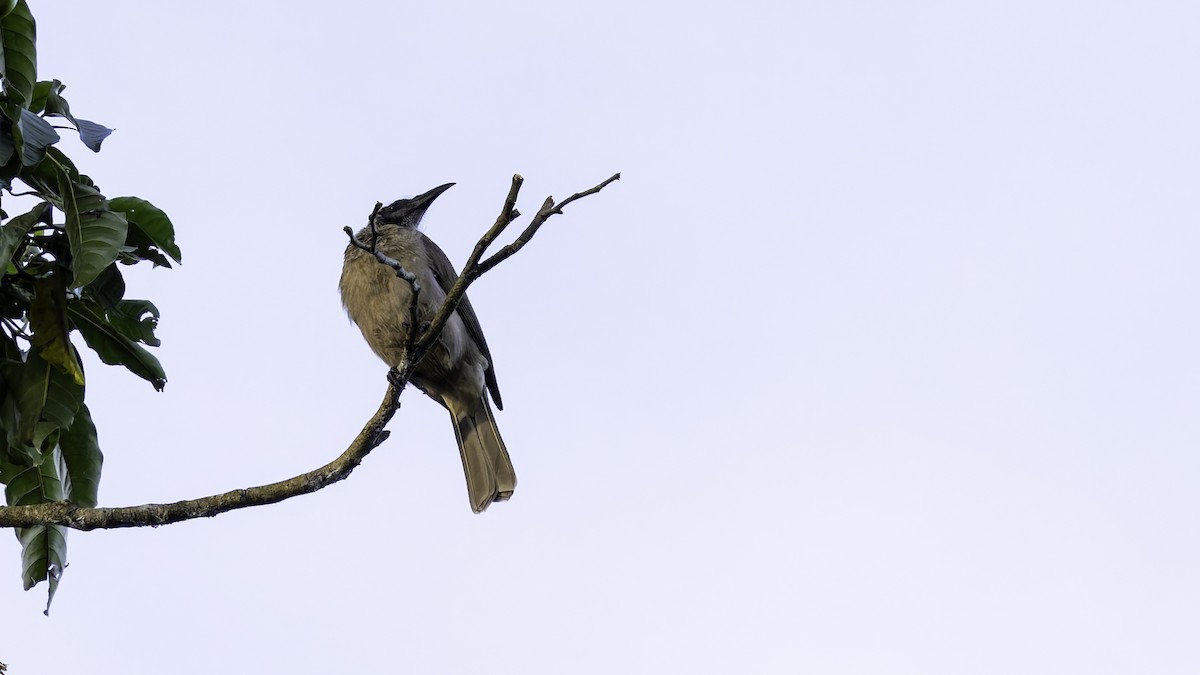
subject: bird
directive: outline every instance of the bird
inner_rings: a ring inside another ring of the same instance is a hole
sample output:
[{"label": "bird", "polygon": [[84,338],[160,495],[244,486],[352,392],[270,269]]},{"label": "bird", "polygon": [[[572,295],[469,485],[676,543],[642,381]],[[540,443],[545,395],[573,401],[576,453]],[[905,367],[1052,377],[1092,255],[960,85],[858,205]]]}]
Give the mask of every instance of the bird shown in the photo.
[{"label": "bird", "polygon": [[[414,369],[410,382],[449,411],[463,466],[471,509],[480,514],[493,502],[510,499],[517,481],[507,448],[497,428],[489,396],[497,409],[503,409],[492,360],[479,320],[465,294],[432,347]],[[376,257],[351,243],[346,249],[339,288],[343,306],[375,354],[394,370],[405,357],[410,326],[411,286],[390,267],[379,262]],[[417,228],[432,202],[455,183],[446,183],[410,199],[400,199],[376,211],[371,224],[356,233],[356,239],[369,247],[374,239],[376,250],[400,263],[419,282],[418,305],[419,325],[430,322],[459,276],[445,252]]]}]

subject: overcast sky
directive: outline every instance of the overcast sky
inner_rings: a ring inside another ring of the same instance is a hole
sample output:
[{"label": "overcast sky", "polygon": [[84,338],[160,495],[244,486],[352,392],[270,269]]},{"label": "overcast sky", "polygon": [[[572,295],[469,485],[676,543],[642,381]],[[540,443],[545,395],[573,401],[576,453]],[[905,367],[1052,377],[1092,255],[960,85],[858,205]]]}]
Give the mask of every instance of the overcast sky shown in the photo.
[{"label": "overcast sky", "polygon": [[13,675],[263,673],[894,673],[931,674],[1196,673],[1200,627],[1200,323],[1197,319],[1200,158],[1200,8],[1194,2],[812,2],[396,3],[36,2],[40,79],[61,78],[74,113],[117,129],[96,156],[71,139],[64,147],[110,196],[141,195],[172,215],[185,261],[177,270],[128,270],[129,295],[158,303],[166,392],[91,359],[87,394],[105,454],[102,505],[173,501],[286,478],[331,460],[352,440],[383,398],[386,371],[345,317],[336,290],[347,226],[361,227],[373,206],[453,181],[422,226],[459,265],[498,211],[513,172],[527,178],[519,207],[527,213],[621,171],[623,179],[552,220],[523,252],[479,281],[470,293],[491,347],[506,407],[497,417],[520,478],[513,500],[472,515],[449,421],[442,409],[411,390],[386,442],[344,483],[282,504],[156,529],[70,534],[69,567],[47,618],[44,586],[22,593],[17,541],[0,549],[0,657]]}]

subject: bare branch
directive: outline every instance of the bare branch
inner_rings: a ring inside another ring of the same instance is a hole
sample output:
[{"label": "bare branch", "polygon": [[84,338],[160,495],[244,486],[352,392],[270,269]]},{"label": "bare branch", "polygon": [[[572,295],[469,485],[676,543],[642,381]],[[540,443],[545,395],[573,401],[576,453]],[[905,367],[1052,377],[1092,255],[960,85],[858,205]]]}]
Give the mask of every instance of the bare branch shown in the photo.
[{"label": "bare branch", "polygon": [[547,197],[542,207],[519,237],[512,244],[506,245],[486,260],[478,264],[474,272],[476,277],[480,276],[513,255],[531,240],[541,226],[551,216],[561,214],[563,207],[574,201],[598,192],[611,183],[620,179],[620,173],[617,173],[596,186],[582,192],[574,194],[559,204],[555,205],[551,197]]},{"label": "bare branch", "polygon": [[520,174],[514,174],[510,188],[500,213],[492,227],[487,231],[476,245],[463,268],[468,269],[476,264],[491,244],[520,213],[516,210],[515,205],[524,179]]},{"label": "bare branch", "polygon": [[217,495],[165,504],[147,504],[138,506],[106,508],[82,508],[64,501],[25,506],[0,507],[0,527],[24,527],[53,524],[84,530],[164,525],[201,517],[211,517],[233,510],[275,503],[300,495],[314,492],[346,478],[370,452],[389,436],[384,428],[399,408],[399,397],[404,387],[392,383],[377,411],[350,445],[339,457],[322,467],[286,480],[266,485],[236,490]]},{"label": "bare branch", "polygon": [[576,193],[569,197],[558,205],[555,209],[555,213],[561,214],[563,207],[581,198],[597,193],[611,183],[620,180],[620,173],[618,172],[601,183],[580,193]]},{"label": "bare branch", "polygon": [[551,196],[547,197],[540,210],[522,233],[514,242],[503,247],[488,259],[480,262],[481,257],[491,243],[519,214],[514,207],[523,179],[519,174],[514,176],[506,202],[495,224],[478,242],[458,278],[452,287],[436,317],[416,347],[414,363],[418,361],[431,346],[461,300],[470,284],[497,265],[513,255],[527,244],[550,216],[560,214],[562,207],[571,202],[598,192],[606,186],[620,178],[620,172],[593,187],[573,195],[556,206]]}]

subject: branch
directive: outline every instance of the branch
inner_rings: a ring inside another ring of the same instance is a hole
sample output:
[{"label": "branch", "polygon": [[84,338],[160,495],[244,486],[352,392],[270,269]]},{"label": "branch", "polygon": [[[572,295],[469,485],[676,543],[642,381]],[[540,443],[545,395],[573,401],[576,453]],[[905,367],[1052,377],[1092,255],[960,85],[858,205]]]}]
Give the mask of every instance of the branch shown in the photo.
[{"label": "branch", "polygon": [[346,478],[372,450],[385,441],[389,433],[384,428],[399,408],[399,397],[404,387],[391,383],[380,407],[351,444],[339,457],[322,467],[286,480],[266,485],[236,490],[217,495],[165,504],[149,504],[128,507],[84,508],[62,501],[24,506],[0,507],[0,527],[25,527],[53,524],[84,530],[165,525],[201,517],[211,517],[233,510],[275,503],[293,497],[314,492]]},{"label": "branch", "polygon": [[599,184],[582,192],[574,194],[556,206],[552,197],[547,197],[539,211],[528,226],[514,242],[503,247],[493,255],[482,262],[479,262],[488,247],[519,214],[514,207],[523,179],[519,174],[513,176],[512,183],[503,208],[495,223],[476,245],[463,270],[447,295],[441,308],[416,346],[411,363],[418,363],[435,341],[471,284],[482,275],[513,255],[527,244],[549,217],[562,213],[562,208],[572,202],[598,192],[611,183],[621,178],[619,172]]},{"label": "branch", "polygon": [[[427,328],[417,337],[418,330],[411,330],[406,361],[401,369],[389,372],[389,386],[380,407],[345,451],[331,462],[317,469],[276,483],[236,490],[211,496],[165,504],[147,504],[138,506],[85,508],[63,501],[24,506],[0,507],[0,527],[29,527],[39,525],[58,525],[84,530],[165,525],[201,517],[211,517],[233,510],[276,503],[297,496],[314,492],[348,477],[370,452],[386,440],[389,434],[384,428],[400,407],[399,399],[416,365],[434,343],[473,281],[520,250],[550,216],[560,214],[567,204],[597,192],[621,176],[617,174],[592,188],[576,194],[557,204],[548,196],[537,214],[518,238],[484,261],[479,262],[489,246],[520,215],[515,206],[523,178],[515,174],[500,214],[494,224],[477,243],[461,274]],[[354,245],[373,255],[377,261],[390,267],[413,287],[410,326],[417,327],[417,296],[421,288],[415,277],[395,260],[375,250],[378,234],[375,228],[375,216],[382,205],[377,203],[370,217],[371,242],[369,246],[358,241],[350,227],[344,228]]]}]

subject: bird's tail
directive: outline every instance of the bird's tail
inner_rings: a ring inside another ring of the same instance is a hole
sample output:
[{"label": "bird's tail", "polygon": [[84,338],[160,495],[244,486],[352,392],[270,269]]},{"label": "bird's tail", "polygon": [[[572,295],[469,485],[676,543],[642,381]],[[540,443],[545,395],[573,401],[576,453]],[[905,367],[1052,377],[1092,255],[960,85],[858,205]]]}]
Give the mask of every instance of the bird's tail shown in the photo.
[{"label": "bird's tail", "polygon": [[503,501],[509,499],[516,485],[516,477],[508,452],[495,424],[491,408],[485,395],[465,410],[459,410],[457,406],[449,406],[465,474],[471,506],[476,513],[482,512],[494,501]]}]

